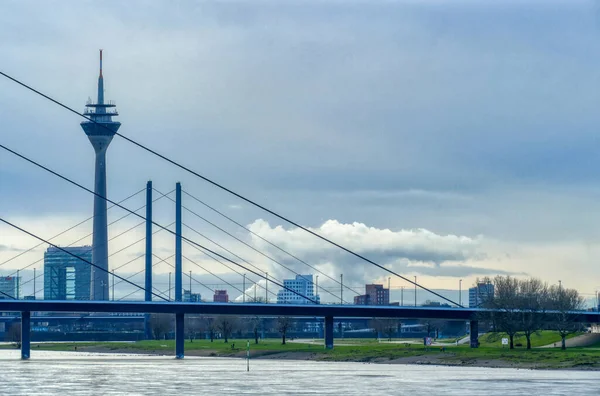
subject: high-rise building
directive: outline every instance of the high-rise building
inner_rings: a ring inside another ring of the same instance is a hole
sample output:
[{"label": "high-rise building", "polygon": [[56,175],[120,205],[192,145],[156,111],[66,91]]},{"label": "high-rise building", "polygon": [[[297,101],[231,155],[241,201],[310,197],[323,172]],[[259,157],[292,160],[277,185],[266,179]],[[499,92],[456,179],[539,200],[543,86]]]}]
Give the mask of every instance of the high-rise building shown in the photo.
[{"label": "high-rise building", "polygon": [[213,302],[228,303],[229,301],[227,290],[215,290],[213,298]]},{"label": "high-rise building", "polygon": [[[92,246],[82,246],[80,247],[66,247],[59,249],[55,247],[49,247],[44,254],[44,300],[90,300],[91,278],[91,265],[87,262],[92,262]],[[108,299],[108,295],[100,297],[106,297],[100,299]]]},{"label": "high-rise building", "polygon": [[354,296],[354,305],[389,305],[389,289],[384,288],[382,284],[366,284],[365,287],[365,295]]},{"label": "high-rise building", "polygon": [[199,293],[193,293],[189,290],[184,289],[183,292],[183,302],[201,302],[201,294]]},{"label": "high-rise building", "polygon": [[109,285],[108,268],[108,247],[106,170],[106,151],[110,143],[120,126],[120,122],[111,121],[113,117],[118,115],[113,101],[104,102],[104,89],[102,69],[102,50],[100,50],[100,68],[98,81],[97,102],[88,100],[84,114],[92,121],[82,121],[81,126],[95,150],[95,186],[92,254],[92,261],[96,267],[91,268],[91,286],[90,299],[95,300],[107,300],[109,296],[108,289]]},{"label": "high-rise building", "polygon": [[319,302],[319,297],[314,295],[314,290],[313,275],[296,275],[295,279],[283,279],[283,285],[287,288],[283,289],[280,289],[277,295],[277,304],[314,304],[315,301]]},{"label": "high-rise building", "polygon": [[21,277],[13,276],[8,276],[4,277],[0,277],[0,299],[18,299],[20,292],[20,285]]},{"label": "high-rise building", "polygon": [[481,307],[482,304],[490,298],[494,296],[494,284],[487,282],[478,282],[475,287],[469,288],[469,307],[473,308],[476,307]]}]

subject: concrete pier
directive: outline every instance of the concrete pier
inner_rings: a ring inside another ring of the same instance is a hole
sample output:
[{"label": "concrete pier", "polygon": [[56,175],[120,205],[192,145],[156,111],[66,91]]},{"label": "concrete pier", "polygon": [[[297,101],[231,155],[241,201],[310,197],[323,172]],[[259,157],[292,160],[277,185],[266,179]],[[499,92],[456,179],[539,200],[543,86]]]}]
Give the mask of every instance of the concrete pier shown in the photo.
[{"label": "concrete pier", "polygon": [[175,330],[176,347],[175,349],[176,359],[184,359],[184,343],[185,339],[184,324],[185,317],[183,313],[176,313]]},{"label": "concrete pier", "polygon": [[21,314],[21,360],[28,360],[30,357],[30,339],[31,317],[31,311],[22,311]]},{"label": "concrete pier", "polygon": [[326,316],[325,319],[325,348],[328,349],[333,349],[334,343],[334,329],[333,316]]}]

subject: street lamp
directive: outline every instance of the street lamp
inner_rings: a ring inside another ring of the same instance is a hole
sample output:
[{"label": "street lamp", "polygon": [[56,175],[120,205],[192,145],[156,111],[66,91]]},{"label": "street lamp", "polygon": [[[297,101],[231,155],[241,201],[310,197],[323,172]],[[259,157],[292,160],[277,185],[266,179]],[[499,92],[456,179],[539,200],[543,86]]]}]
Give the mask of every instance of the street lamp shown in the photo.
[{"label": "street lamp", "polygon": [[400,286],[401,290],[401,304],[399,305],[404,306],[403,301],[403,293],[405,286]]},{"label": "street lamp", "polygon": [[343,274],[340,274],[340,304],[343,304]]},{"label": "street lamp", "polygon": [[414,280],[415,286],[414,284],[415,288],[415,296],[414,301],[415,303],[414,304],[416,308],[417,304],[417,276],[414,276],[415,282]]}]

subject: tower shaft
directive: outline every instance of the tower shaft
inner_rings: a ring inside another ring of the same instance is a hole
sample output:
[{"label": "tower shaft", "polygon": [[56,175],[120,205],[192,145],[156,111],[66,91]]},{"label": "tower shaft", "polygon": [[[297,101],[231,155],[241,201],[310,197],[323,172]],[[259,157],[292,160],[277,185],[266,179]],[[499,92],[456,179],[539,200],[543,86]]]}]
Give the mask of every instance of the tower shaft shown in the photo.
[{"label": "tower shaft", "polygon": [[100,71],[98,81],[98,94],[96,103],[88,102],[84,113],[92,121],[82,121],[81,126],[93,146],[95,153],[95,186],[93,232],[92,255],[91,285],[90,300],[109,300],[109,282],[107,202],[106,151],[121,124],[112,120],[112,116],[118,116],[117,110],[109,110],[115,107],[114,103],[104,101],[104,89],[102,69],[102,50],[100,50]]},{"label": "tower shaft", "polygon": [[91,271],[91,294],[90,298],[93,300],[108,300],[109,296],[108,289],[109,282],[108,271],[108,258],[107,201],[102,198],[107,196],[106,175],[106,149],[96,151],[95,166],[95,185],[94,208],[93,231],[92,256],[92,262],[100,268],[93,267]]}]

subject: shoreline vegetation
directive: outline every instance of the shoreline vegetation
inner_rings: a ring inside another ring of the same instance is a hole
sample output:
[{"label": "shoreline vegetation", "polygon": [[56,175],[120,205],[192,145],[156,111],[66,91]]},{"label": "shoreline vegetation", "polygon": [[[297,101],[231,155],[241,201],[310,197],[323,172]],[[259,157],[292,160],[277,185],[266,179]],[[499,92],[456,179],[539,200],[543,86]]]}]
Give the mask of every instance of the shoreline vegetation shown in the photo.
[{"label": "shoreline vegetation", "polygon": [[[430,347],[422,346],[422,340],[396,339],[389,341],[380,341],[369,339],[337,339],[333,350],[324,349],[322,340],[295,340],[282,345],[280,339],[265,339],[256,344],[250,339],[250,359],[272,359],[307,360],[328,362],[357,362],[368,363],[442,365],[464,367],[513,368],[528,369],[553,369],[600,370],[600,342],[586,347],[576,347],[565,350],[552,347],[555,341],[560,347],[559,336],[545,331],[537,337],[533,337],[534,346],[530,351],[523,348],[509,349],[498,345],[495,337],[488,335],[480,337],[481,347],[476,349],[443,340]],[[149,340],[134,342],[87,342],[31,343],[32,355],[38,350],[63,351],[99,353],[144,354],[151,355],[174,356],[174,340]],[[221,340],[189,340],[185,342],[185,356],[245,358],[247,339],[233,339],[226,343]],[[16,348],[13,344],[0,345],[1,349]],[[551,347],[542,347],[549,343]]]}]

